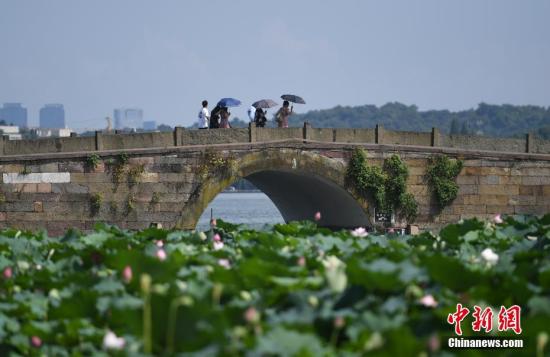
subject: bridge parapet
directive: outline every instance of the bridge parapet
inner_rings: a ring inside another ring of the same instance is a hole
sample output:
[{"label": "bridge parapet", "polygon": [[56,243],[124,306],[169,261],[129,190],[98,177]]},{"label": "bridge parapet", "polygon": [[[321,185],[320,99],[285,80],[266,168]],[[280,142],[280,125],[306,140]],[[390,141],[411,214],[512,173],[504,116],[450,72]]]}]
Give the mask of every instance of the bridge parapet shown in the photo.
[{"label": "bridge parapet", "polygon": [[485,150],[503,152],[540,153],[545,154],[550,152],[550,141],[538,139],[529,134],[522,138],[496,138],[468,135],[452,135],[442,134],[439,129],[433,128],[431,132],[394,131],[385,129],[380,124],[373,128],[314,128],[306,122],[302,128],[257,128],[253,126],[246,128],[206,130],[192,130],[176,127],[173,132],[155,132],[124,134],[107,134],[100,132],[96,132],[95,136],[87,137],[52,138],[11,141],[4,137],[0,141],[0,156],[22,155],[61,152],[88,152],[108,150],[120,150],[144,148],[164,148],[180,146],[258,142],[265,142],[295,139],[302,139],[322,142],[401,145],[447,147],[470,150]]}]

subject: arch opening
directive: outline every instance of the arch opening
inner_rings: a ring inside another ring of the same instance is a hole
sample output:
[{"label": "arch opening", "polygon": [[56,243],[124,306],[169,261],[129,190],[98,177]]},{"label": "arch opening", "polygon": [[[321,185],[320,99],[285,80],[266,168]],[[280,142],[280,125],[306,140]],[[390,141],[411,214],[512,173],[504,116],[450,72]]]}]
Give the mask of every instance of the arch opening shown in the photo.
[{"label": "arch opening", "polygon": [[[333,229],[354,228],[361,226],[370,226],[370,221],[368,215],[358,202],[343,188],[334,182],[310,172],[303,172],[295,170],[261,170],[244,177],[260,191],[256,193],[257,197],[222,192],[213,199],[203,212],[197,224],[197,229],[207,229],[205,222],[209,222],[211,208],[215,208],[214,217],[231,217],[232,211],[235,222],[230,218],[225,218],[233,223],[245,223],[256,228],[261,227],[265,223],[274,223],[305,220],[313,220],[316,212],[321,212],[321,220],[317,223],[321,226]],[[250,207],[255,205],[264,211],[258,213],[257,217],[252,216],[247,220],[242,214],[236,213],[240,208],[246,214],[254,214]],[[220,209],[227,209],[230,213],[224,212],[219,212]],[[272,217],[267,217],[265,212],[271,212]],[[271,202],[265,203],[266,196]],[[257,221],[263,217],[265,222]]]},{"label": "arch opening", "polygon": [[210,227],[210,221],[211,217],[223,220],[231,223],[244,224],[255,229],[261,229],[266,224],[284,223],[285,221],[278,209],[266,194],[245,179],[240,179],[233,183],[217,195],[208,205],[200,217],[197,224],[196,229],[201,230],[208,230]]},{"label": "arch opening", "polygon": [[321,226],[335,229],[346,228],[353,228],[361,226],[368,226],[370,221],[368,216],[356,200],[344,189],[338,185],[320,176],[308,172],[275,170],[267,170],[254,173],[245,177],[269,197],[277,207],[286,221],[305,220],[312,220],[316,212],[321,212],[321,220],[317,223]]}]

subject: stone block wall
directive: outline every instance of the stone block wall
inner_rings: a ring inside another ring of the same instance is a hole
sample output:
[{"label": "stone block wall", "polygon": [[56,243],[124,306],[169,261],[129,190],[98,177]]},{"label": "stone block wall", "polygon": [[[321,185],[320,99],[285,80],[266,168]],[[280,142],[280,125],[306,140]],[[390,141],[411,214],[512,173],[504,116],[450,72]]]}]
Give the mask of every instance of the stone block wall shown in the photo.
[{"label": "stone block wall", "polygon": [[[116,224],[124,228],[141,229],[148,227],[151,222],[157,222],[168,228],[174,227],[180,218],[188,214],[188,203],[202,194],[200,188],[205,179],[202,170],[205,152],[209,150],[234,161],[238,172],[242,163],[253,164],[255,159],[262,169],[287,171],[303,158],[309,157],[319,172],[326,172],[326,178],[344,185],[345,166],[354,145],[340,144],[307,143],[294,141],[270,144],[266,143],[231,145],[135,150],[126,152],[129,160],[121,166],[121,154],[108,151],[98,152],[101,159],[96,167],[92,167],[88,153],[80,153],[9,157],[0,157],[0,228],[36,229],[45,228],[53,235],[60,234],[69,227],[85,230],[91,229],[96,222],[103,221]],[[510,154],[438,149],[401,146],[390,148],[374,144],[364,144],[370,164],[381,165],[384,158],[394,153],[399,154],[409,167],[408,189],[420,204],[417,222],[422,229],[436,229],[442,225],[469,217],[490,218],[497,214],[544,214],[550,212],[550,155]],[[459,186],[458,197],[449,207],[438,208],[426,180],[427,159],[440,153],[464,159],[464,167],[456,180]],[[224,189],[228,179],[209,175],[220,181],[219,190]],[[273,165],[264,166],[266,157],[271,157]],[[339,167],[342,171],[335,171],[334,167]]]},{"label": "stone block wall", "polygon": [[[45,229],[52,235],[60,235],[69,228],[91,230],[96,222],[110,222],[123,228],[138,229],[147,228],[151,222],[157,222],[168,228],[173,227],[182,214],[183,208],[195,185],[195,174],[193,169],[197,161],[196,154],[189,154],[184,157],[158,155],[131,157],[125,165],[118,164],[119,156],[104,156],[102,162],[96,168],[90,167],[85,156],[52,161],[48,160],[39,165],[26,162],[2,163],[0,170],[2,181],[0,188],[0,228],[32,229]],[[119,181],[115,177],[115,172],[120,168],[121,172]]]}]

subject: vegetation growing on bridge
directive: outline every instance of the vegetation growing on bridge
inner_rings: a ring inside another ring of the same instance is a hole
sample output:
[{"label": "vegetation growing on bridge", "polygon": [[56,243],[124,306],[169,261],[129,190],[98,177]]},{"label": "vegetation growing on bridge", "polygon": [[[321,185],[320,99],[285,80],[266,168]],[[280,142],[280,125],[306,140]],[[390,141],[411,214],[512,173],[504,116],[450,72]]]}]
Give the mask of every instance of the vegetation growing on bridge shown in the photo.
[{"label": "vegetation growing on bridge", "polygon": [[360,194],[366,198],[373,198],[378,210],[383,211],[396,212],[410,222],[414,221],[418,212],[418,205],[412,194],[406,192],[406,183],[408,176],[408,167],[397,154],[385,159],[382,167],[368,165],[366,155],[363,149],[358,148],[354,150],[349,163],[347,174],[349,180]]},{"label": "vegetation growing on bridge", "polygon": [[86,160],[86,164],[90,169],[95,170],[99,165],[101,161],[101,159],[99,155],[95,153],[94,153],[89,156],[88,156]]},{"label": "vegetation growing on bridge", "polygon": [[[195,352],[199,355],[364,355],[448,355],[443,349],[455,328],[446,322],[448,314],[455,312],[457,302],[472,311],[462,323],[463,336],[492,336],[482,332],[471,332],[473,305],[491,306],[496,316],[501,305],[509,307],[515,304],[521,307],[521,325],[525,348],[512,351],[514,355],[546,355],[549,350],[547,329],[550,316],[550,214],[542,218],[509,217],[496,223],[471,220],[444,228],[437,237],[427,233],[417,236],[369,235],[363,230],[332,232],[307,222],[277,225],[265,231],[252,231],[243,227],[220,223],[212,234],[151,229],[133,233],[100,224],[91,235],[70,231],[62,238],[49,238],[43,233],[33,234],[16,230],[0,231],[0,354],[64,356],[69,355],[169,355],[182,352]],[[494,326],[496,336],[516,336],[512,331],[498,332]]]},{"label": "vegetation growing on bridge", "polygon": [[123,153],[118,155],[116,159],[110,159],[110,166],[113,182],[115,185],[115,191],[117,186],[121,183],[125,173],[126,165],[129,159],[127,153]]},{"label": "vegetation growing on bridge", "polygon": [[235,163],[235,159],[231,156],[225,157],[220,153],[213,150],[206,149],[201,155],[198,169],[199,175],[203,180],[207,179],[211,175],[222,177],[227,177],[231,176],[232,171],[234,168]]},{"label": "vegetation growing on bridge", "polygon": [[458,191],[458,186],[455,181],[463,166],[463,161],[458,159],[452,160],[445,155],[439,155],[429,159],[427,171],[428,182],[436,197],[438,203],[441,208],[451,204],[453,200],[457,197]]},{"label": "vegetation growing on bridge", "polygon": [[90,196],[90,206],[92,215],[95,215],[99,213],[101,206],[103,202],[103,195],[100,193],[95,193]]},{"label": "vegetation growing on bridge", "polygon": [[144,164],[138,164],[128,169],[128,185],[131,187],[135,186],[135,185],[140,183],[142,179],[142,177],[145,171],[145,168]]}]

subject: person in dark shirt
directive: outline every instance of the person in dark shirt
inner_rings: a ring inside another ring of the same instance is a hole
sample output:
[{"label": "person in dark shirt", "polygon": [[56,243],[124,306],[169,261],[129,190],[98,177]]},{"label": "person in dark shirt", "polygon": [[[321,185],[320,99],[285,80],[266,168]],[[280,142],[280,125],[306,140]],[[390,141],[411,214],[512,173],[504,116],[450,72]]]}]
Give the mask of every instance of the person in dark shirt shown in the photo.
[{"label": "person in dark shirt", "polygon": [[254,122],[255,122],[256,127],[264,127],[267,121],[265,113],[265,111],[260,108],[257,108],[255,112]]},{"label": "person in dark shirt", "polygon": [[221,107],[217,105],[212,111],[210,117],[210,122],[209,127],[210,129],[219,128],[219,124],[220,114],[222,107]]}]

